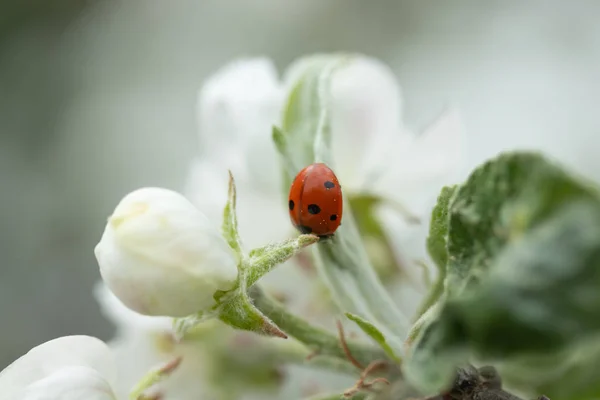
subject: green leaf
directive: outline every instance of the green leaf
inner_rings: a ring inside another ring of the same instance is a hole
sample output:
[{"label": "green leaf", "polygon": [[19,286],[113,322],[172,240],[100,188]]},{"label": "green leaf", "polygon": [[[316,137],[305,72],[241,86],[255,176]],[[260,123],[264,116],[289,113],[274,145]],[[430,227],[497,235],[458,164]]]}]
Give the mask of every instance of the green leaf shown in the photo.
[{"label": "green leaf", "polygon": [[466,183],[459,187],[451,206],[450,212],[448,250],[449,257],[448,270],[449,279],[448,290],[452,292],[460,292],[465,287],[471,284],[476,284],[480,277],[484,276],[497,255],[509,244],[516,240],[539,223],[544,221],[566,202],[579,198],[595,198],[593,190],[581,182],[576,181],[559,167],[549,162],[539,154],[526,152],[514,152],[504,154],[484,164],[473,172]]},{"label": "green leaf", "polygon": [[429,290],[416,315],[417,319],[423,315],[432,305],[436,303],[443,293],[447,273],[448,251],[447,245],[448,241],[449,211],[451,200],[456,193],[459,186],[455,185],[450,187],[444,187],[438,197],[436,205],[432,211],[429,234],[426,241],[427,251],[437,267],[438,273],[436,280]]},{"label": "green leaf", "polygon": [[448,237],[449,213],[449,207],[452,196],[456,193],[457,185],[449,187],[443,187],[437,201],[436,205],[433,210],[430,225],[429,236],[427,237],[426,244],[428,252],[438,268],[440,275],[445,276],[448,253],[447,245]]},{"label": "green leaf", "polygon": [[229,245],[236,253],[240,260],[242,257],[242,249],[241,242],[238,231],[238,227],[236,209],[236,191],[235,182],[231,171],[229,171],[229,180],[228,201],[225,207],[223,217],[222,232],[223,236]]},{"label": "green leaf", "polygon": [[263,335],[287,338],[287,335],[274,323],[257,309],[252,303],[245,290],[235,290],[222,298],[218,307],[218,316],[220,320],[233,327],[239,329],[254,332]]},{"label": "green leaf", "polygon": [[376,212],[380,205],[385,203],[384,199],[373,195],[365,194],[360,194],[356,195],[352,194],[348,198],[360,235],[364,239],[366,248],[368,255],[379,278],[385,283],[393,284],[398,276],[404,273],[406,266],[398,263],[392,243],[386,232],[383,228],[381,221],[376,217]]},{"label": "green leaf", "polygon": [[296,68],[290,72],[294,79],[291,90],[289,91],[282,118],[282,124],[283,130],[286,134],[286,142],[294,148],[293,154],[287,153],[295,165],[307,165],[316,161],[330,164],[331,156],[329,149],[331,134],[329,107],[330,82],[335,71],[349,61],[349,56],[343,55],[320,55],[305,58],[296,63]]},{"label": "green leaf", "polygon": [[214,311],[212,310],[207,312],[203,311],[185,317],[179,318],[174,318],[172,324],[174,333],[177,340],[180,340],[188,336],[189,333],[198,327],[203,323],[217,317],[219,315]]},{"label": "green leaf", "polygon": [[358,316],[351,313],[345,313],[346,317],[354,322],[368,335],[377,342],[390,358],[397,362],[401,362],[400,358],[394,351],[387,342],[385,337],[374,325]]},{"label": "green leaf", "polygon": [[[598,380],[598,372],[600,368],[600,341],[597,337],[594,341],[587,341],[568,348],[561,352],[515,360],[499,367],[499,371],[504,380],[510,383],[511,387],[518,388],[524,393],[530,393],[532,397],[540,393],[549,395],[552,400],[597,400],[600,396],[600,380]],[[539,370],[539,365],[543,365],[545,367]]]},{"label": "green leaf", "polygon": [[288,93],[282,116],[281,128],[273,127],[273,140],[277,149],[282,156],[285,180],[284,187],[288,189],[293,179],[302,168],[314,162],[322,162],[331,165],[329,146],[331,141],[330,134],[329,113],[328,109],[330,80],[334,72],[348,61],[348,56],[342,55],[319,55],[298,60],[290,74],[292,78],[292,83]]},{"label": "green leaf", "polygon": [[[342,224],[332,239],[319,242],[313,249],[317,268],[323,280],[328,286],[336,303],[340,309],[354,313],[370,321],[384,333],[391,346],[400,351],[403,347],[401,338],[408,330],[408,320],[397,308],[378,279],[370,262],[356,226],[348,199],[344,199],[344,214]],[[293,81],[286,100],[281,129],[274,130],[274,140],[282,158],[285,171],[287,188],[301,168],[315,162],[324,162],[331,166],[330,142],[329,87],[331,78],[337,69],[342,67],[352,59],[347,55],[323,55],[307,58],[299,62],[291,74]]]},{"label": "green leaf", "polygon": [[[423,330],[405,368],[407,377],[425,391],[434,392],[444,387],[451,379],[455,366],[473,359],[500,362],[509,370],[519,362],[521,379],[528,380],[540,374],[550,374],[557,366],[553,363],[541,363],[527,367],[522,364],[523,357],[537,357],[557,354],[600,335],[600,205],[596,191],[538,155],[529,153],[511,153],[499,157],[478,168],[458,191],[451,202],[448,232],[448,295],[437,316]],[[543,393],[553,399],[553,392]],[[574,385],[567,392],[578,390]]]}]

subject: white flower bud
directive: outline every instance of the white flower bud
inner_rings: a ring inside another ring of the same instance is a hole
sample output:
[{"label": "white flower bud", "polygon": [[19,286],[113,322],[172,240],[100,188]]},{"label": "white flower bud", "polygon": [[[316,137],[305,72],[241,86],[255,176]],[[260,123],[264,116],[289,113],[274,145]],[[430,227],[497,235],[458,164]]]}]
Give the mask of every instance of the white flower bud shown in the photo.
[{"label": "white flower bud", "polygon": [[142,188],[129,194],[122,199],[109,219],[103,235],[95,250],[102,277],[108,287],[127,307],[143,315],[182,317],[210,308],[214,303],[213,295],[218,290],[232,289],[237,277],[236,258],[232,250],[206,217],[183,196],[170,190],[158,188]]}]

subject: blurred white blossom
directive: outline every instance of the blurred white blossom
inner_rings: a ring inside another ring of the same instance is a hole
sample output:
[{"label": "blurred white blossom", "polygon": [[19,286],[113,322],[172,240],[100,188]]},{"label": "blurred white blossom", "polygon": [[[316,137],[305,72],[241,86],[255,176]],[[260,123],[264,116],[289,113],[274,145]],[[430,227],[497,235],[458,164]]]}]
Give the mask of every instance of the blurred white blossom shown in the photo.
[{"label": "blurred white blossom", "polygon": [[[281,240],[289,229],[287,211],[283,206],[279,159],[271,139],[272,126],[279,119],[284,92],[277,78],[277,72],[270,60],[259,58],[234,62],[224,67],[209,79],[200,91],[197,110],[201,147],[201,153],[191,168],[187,191],[191,200],[215,222],[220,220],[227,195],[227,170],[231,170],[236,180],[238,195],[238,216],[240,220],[240,233],[243,241],[252,249],[272,241]],[[208,197],[202,188],[215,187]]]},{"label": "blurred white blossom", "polygon": [[95,250],[102,277],[112,292],[129,308],[145,315],[182,317],[207,309],[215,304],[213,296],[217,290],[228,290],[233,286],[237,278],[236,256],[203,213],[177,192],[159,188],[143,188],[130,193],[122,199],[109,219],[102,237]]},{"label": "blurred white blossom", "polygon": [[[96,285],[94,293],[104,316],[117,327],[115,337],[107,343],[113,352],[117,365],[116,369],[118,378],[114,386],[115,392],[119,398],[125,399],[133,386],[151,369],[164,364],[179,357],[183,357],[181,363],[175,371],[166,379],[160,382],[147,392],[156,395],[160,394],[165,400],[172,399],[187,399],[206,398],[206,386],[203,376],[205,365],[205,353],[200,343],[196,341],[176,341],[172,327],[172,317],[156,317],[142,315],[128,308],[101,282]],[[212,321],[205,323],[205,328],[208,333],[212,327]]]},{"label": "blurred white blossom", "polygon": [[115,381],[115,363],[110,349],[100,340],[89,336],[67,336],[51,340],[31,349],[28,353],[19,358],[0,373],[0,400],[79,400],[83,399],[96,400],[117,400],[112,386]]}]

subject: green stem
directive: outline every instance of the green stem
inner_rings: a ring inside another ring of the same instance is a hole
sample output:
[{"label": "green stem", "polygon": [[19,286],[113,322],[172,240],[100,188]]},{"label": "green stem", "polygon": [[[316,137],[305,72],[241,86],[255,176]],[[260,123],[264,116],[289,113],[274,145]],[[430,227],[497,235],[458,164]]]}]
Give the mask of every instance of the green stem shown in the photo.
[{"label": "green stem", "polygon": [[435,303],[426,310],[415,322],[411,328],[406,338],[405,345],[410,347],[418,336],[424,326],[435,317],[440,303]]},{"label": "green stem", "polygon": [[280,363],[292,364],[312,368],[323,369],[351,375],[359,375],[360,371],[355,367],[345,360],[336,357],[321,355],[315,355],[307,346],[300,342],[294,339],[285,341],[273,341],[273,345],[270,349],[275,359]]},{"label": "green stem", "polygon": [[[339,338],[333,334],[310,324],[303,319],[289,312],[279,303],[263,292],[256,284],[250,289],[249,294],[254,301],[254,305],[266,316],[289,335],[293,337],[321,356],[333,356],[345,360],[347,360]],[[353,357],[362,364],[367,365],[374,360],[389,359],[384,351],[378,347],[350,340],[347,340],[348,347]]]},{"label": "green stem", "polygon": [[249,258],[245,261],[244,272],[244,278],[246,283],[246,287],[250,287],[265,275],[284,262],[299,252],[304,248],[319,241],[318,235],[300,235],[296,238],[287,240],[279,243],[252,250]]},{"label": "green stem", "polygon": [[436,280],[434,284],[429,290],[426,296],[419,307],[416,316],[415,321],[420,319],[439,299],[443,294],[444,290],[445,278],[445,274],[442,274],[440,270],[440,273]]},{"label": "green stem", "polygon": [[158,369],[152,370],[142,377],[142,378],[135,386],[129,395],[129,400],[144,400],[146,397],[143,395],[144,391],[165,379],[178,367],[181,361],[180,357],[169,362]]}]

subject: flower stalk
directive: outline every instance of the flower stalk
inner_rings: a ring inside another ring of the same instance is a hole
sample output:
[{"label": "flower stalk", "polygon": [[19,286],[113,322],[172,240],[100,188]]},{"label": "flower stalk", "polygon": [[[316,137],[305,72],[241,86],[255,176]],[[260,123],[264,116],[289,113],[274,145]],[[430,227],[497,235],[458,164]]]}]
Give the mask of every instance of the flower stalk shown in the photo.
[{"label": "flower stalk", "polygon": [[[333,356],[348,361],[347,357],[339,337],[324,330],[310,324],[303,319],[287,311],[285,307],[268,295],[256,285],[250,289],[249,293],[256,307],[266,316],[270,318],[289,335],[293,337],[304,344],[318,355],[325,356]],[[351,340],[346,340],[347,345],[354,358],[362,364],[367,365],[374,360],[383,359],[389,359],[383,350],[376,346]]]},{"label": "flower stalk", "polygon": [[145,397],[144,392],[169,376],[175,371],[182,361],[182,357],[178,357],[159,368],[151,371],[142,378],[130,393],[129,400],[148,400],[153,398],[151,397]]}]

